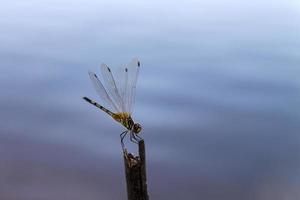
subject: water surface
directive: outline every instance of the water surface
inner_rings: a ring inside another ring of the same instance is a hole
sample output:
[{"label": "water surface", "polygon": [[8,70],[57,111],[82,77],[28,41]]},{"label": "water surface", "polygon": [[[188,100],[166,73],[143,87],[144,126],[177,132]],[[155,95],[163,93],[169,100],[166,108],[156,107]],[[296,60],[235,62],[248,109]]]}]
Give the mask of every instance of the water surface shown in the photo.
[{"label": "water surface", "polygon": [[160,1],[145,2],[135,1],[86,2],[82,1],[41,1],[32,0],[24,2],[10,1],[0,7],[0,82],[1,86],[0,113],[0,199],[58,199],[125,199],[126,195],[124,173],[119,136],[123,128],[108,117],[83,101],[81,97],[86,96],[100,101],[89,80],[87,71],[92,70],[99,73],[99,65],[105,61],[113,70],[137,56],[142,64],[138,83],[134,118],[143,125],[142,137],[146,140],[147,150],[148,183],[151,199],[249,199],[266,200],[299,199],[300,170],[300,127],[299,94],[300,4],[293,1],[244,2],[215,0],[198,2]]}]

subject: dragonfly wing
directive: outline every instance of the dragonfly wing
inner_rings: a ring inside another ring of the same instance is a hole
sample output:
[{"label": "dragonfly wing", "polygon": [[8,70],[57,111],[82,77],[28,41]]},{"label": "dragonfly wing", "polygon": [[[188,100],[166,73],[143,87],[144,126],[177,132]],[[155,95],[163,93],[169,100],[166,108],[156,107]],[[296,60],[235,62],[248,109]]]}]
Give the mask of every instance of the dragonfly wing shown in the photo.
[{"label": "dragonfly wing", "polygon": [[89,74],[91,80],[97,92],[101,99],[101,100],[105,102],[107,107],[112,107],[115,111],[120,112],[121,110],[116,104],[110,97],[100,80],[98,78],[96,74],[90,71]]},{"label": "dragonfly wing", "polygon": [[123,112],[128,112],[127,105],[127,91],[128,77],[128,73],[127,66],[118,68],[116,72],[114,77],[116,78],[116,82],[118,90],[122,100],[123,108]]},{"label": "dragonfly wing", "polygon": [[125,69],[126,74],[126,78],[125,81],[127,78],[126,84],[125,97],[126,101],[126,107],[125,105],[126,111],[130,114],[132,114],[135,101],[136,86],[140,68],[140,64],[139,60],[135,58],[129,63]]},{"label": "dragonfly wing", "polygon": [[121,96],[122,94],[119,90],[117,86],[116,82],[112,73],[110,69],[106,64],[102,64],[101,66],[101,70],[104,82],[104,86],[106,89],[108,94],[115,103],[121,112],[125,112],[125,105]]}]

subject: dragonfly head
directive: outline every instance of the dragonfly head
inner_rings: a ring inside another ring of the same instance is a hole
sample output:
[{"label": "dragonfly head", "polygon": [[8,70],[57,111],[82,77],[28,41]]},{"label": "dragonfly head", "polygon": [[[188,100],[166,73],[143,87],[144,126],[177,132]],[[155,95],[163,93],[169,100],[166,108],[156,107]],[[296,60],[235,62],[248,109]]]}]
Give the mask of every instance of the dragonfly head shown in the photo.
[{"label": "dragonfly head", "polygon": [[132,129],[134,133],[139,133],[140,132],[142,128],[140,124],[139,123],[135,123],[133,126],[133,129]]}]

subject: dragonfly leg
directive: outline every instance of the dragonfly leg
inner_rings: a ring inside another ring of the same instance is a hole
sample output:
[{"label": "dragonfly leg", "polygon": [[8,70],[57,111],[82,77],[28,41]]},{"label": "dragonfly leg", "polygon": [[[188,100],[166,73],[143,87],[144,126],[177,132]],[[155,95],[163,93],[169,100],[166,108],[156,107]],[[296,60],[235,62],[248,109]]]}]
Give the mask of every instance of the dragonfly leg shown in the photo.
[{"label": "dragonfly leg", "polygon": [[142,138],[136,135],[135,133],[131,132],[130,134],[131,138],[130,136],[131,139],[130,140],[135,143],[138,144],[139,142]]},{"label": "dragonfly leg", "polygon": [[134,133],[130,132],[130,141],[135,143],[135,141],[133,139],[133,134]]},{"label": "dragonfly leg", "polygon": [[123,151],[125,150],[125,146],[123,141],[128,132],[128,130],[125,131],[120,134],[121,142],[122,147]]},{"label": "dragonfly leg", "polygon": [[133,134],[138,138],[139,141],[142,140],[144,139],[137,134]]},{"label": "dragonfly leg", "polygon": [[133,132],[131,130],[130,135],[130,141],[134,143],[138,144],[138,142],[135,137]]},{"label": "dragonfly leg", "polygon": [[129,131],[127,130],[126,130],[120,134],[120,138],[123,139],[124,138],[124,134],[127,135],[125,134]]}]

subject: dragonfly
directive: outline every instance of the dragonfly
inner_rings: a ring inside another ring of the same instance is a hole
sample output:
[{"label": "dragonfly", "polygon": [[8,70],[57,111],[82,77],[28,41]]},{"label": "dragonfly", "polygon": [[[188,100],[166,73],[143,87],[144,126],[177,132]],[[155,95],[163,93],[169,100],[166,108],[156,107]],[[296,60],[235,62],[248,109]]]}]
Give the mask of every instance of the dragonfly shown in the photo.
[{"label": "dragonfly", "polygon": [[106,113],[110,116],[116,121],[121,124],[127,129],[120,134],[122,148],[125,149],[124,140],[125,136],[129,133],[131,142],[138,143],[142,138],[138,135],[141,131],[142,127],[139,123],[135,123],[132,117],[133,108],[135,100],[136,86],[139,73],[140,69],[140,61],[135,57],[130,63],[122,67],[113,75],[112,71],[105,63],[100,66],[101,71],[102,79],[99,79],[97,75],[93,72],[89,71],[89,76],[96,91],[100,97],[102,105],[93,100],[87,97],[83,97],[84,100],[98,108]]}]

